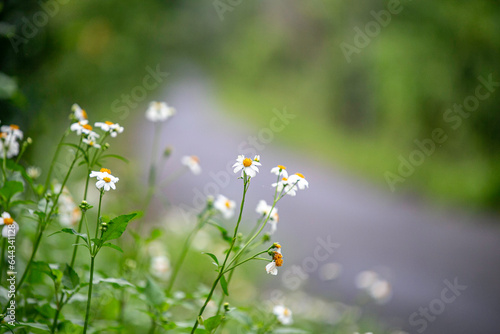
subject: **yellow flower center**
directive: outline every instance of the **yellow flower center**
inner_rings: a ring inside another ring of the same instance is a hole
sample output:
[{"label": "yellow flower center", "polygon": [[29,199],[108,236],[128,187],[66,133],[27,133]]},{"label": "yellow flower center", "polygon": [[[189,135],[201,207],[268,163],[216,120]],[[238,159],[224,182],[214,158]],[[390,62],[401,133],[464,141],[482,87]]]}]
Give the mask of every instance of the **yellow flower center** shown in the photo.
[{"label": "yellow flower center", "polygon": [[4,224],[7,225],[12,225],[14,223],[14,219],[10,218],[4,218],[3,221],[4,219]]},{"label": "yellow flower center", "polygon": [[282,180],[283,181],[285,182],[288,181],[288,178],[283,177]]},{"label": "yellow flower center", "polygon": [[228,199],[225,203],[226,208],[228,208],[228,210],[231,206],[231,204],[229,200]]},{"label": "yellow flower center", "polygon": [[304,175],[300,173],[298,173],[294,174],[300,177],[305,179]]},{"label": "yellow flower center", "polygon": [[0,138],[6,138],[7,137],[7,133],[3,132],[0,132]]},{"label": "yellow flower center", "polygon": [[105,121],[105,124],[110,125],[112,125],[115,124],[109,121]]},{"label": "yellow flower center", "polygon": [[191,159],[197,163],[201,162],[200,161],[198,157],[196,156],[191,156]]},{"label": "yellow flower center", "polygon": [[14,130],[19,130],[19,126],[14,124],[12,124],[11,123],[10,128]]},{"label": "yellow flower center", "polygon": [[108,177],[106,177],[102,179],[107,183],[110,183],[111,181],[112,180]]},{"label": "yellow flower center", "polygon": [[275,247],[279,249],[281,248],[281,245],[280,244],[276,244]]},{"label": "yellow flower center", "polygon": [[286,170],[286,167],[282,165],[278,165],[277,167],[282,170]]},{"label": "yellow flower center", "polygon": [[243,163],[244,167],[248,167],[252,165],[252,160],[249,158],[245,158],[243,161]]},{"label": "yellow flower center", "polygon": [[85,110],[82,109],[81,112],[84,119],[88,119],[88,116]]},{"label": "yellow flower center", "polygon": [[283,258],[282,254],[281,254],[277,252],[275,252],[273,258],[277,267],[281,267],[283,264]]},{"label": "yellow flower center", "polygon": [[107,173],[111,175],[111,171],[109,169],[105,168],[101,168],[100,171],[102,173]]},{"label": "yellow flower center", "polygon": [[288,317],[290,314],[290,310],[288,308],[284,308],[283,313],[284,316]]},{"label": "yellow flower center", "polygon": [[86,125],[82,125],[83,128],[88,130],[91,131],[92,131],[93,127],[88,124],[84,124]]}]

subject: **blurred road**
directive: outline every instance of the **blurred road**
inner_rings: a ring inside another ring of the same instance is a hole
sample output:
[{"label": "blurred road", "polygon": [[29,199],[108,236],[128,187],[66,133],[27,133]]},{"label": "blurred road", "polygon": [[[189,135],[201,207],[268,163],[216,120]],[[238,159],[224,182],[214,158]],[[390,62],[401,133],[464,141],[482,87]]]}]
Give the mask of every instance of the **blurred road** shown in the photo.
[{"label": "blurred road", "polygon": [[[320,237],[325,241],[329,237],[340,246],[326,259],[317,261],[319,266],[329,262],[337,262],[343,267],[339,279],[327,281],[319,279],[318,270],[312,270],[302,289],[322,297],[334,297],[347,303],[354,303],[359,292],[354,283],[357,273],[368,269],[377,271],[391,283],[392,299],[384,305],[371,304],[370,310],[395,328],[401,328],[410,333],[500,333],[500,286],[498,277],[500,261],[500,231],[497,217],[467,212],[461,208],[436,209],[401,192],[391,193],[388,188],[378,188],[353,176],[339,171],[336,167],[316,162],[308,152],[294,152],[292,147],[282,148],[279,133],[275,133],[272,141],[268,143],[259,142],[262,166],[261,172],[251,186],[246,214],[253,218],[255,205],[259,199],[272,199],[272,189],[270,185],[274,180],[269,171],[274,165],[283,164],[292,172],[302,172],[310,182],[310,189],[279,203],[280,222],[275,239],[283,244],[287,267],[297,265],[307,269],[313,266],[308,257],[313,257]],[[249,136],[257,136],[262,129],[254,127],[243,118],[227,118],[228,112],[222,112],[210,89],[210,84],[195,75],[188,79],[177,80],[177,84],[166,88],[165,100],[177,109],[178,113],[165,128],[162,141],[175,147],[173,159],[192,154],[200,157],[203,169],[202,176],[184,175],[166,194],[177,203],[193,204],[193,197],[201,198],[200,193],[219,192],[238,201],[240,197],[241,183],[233,174],[225,173],[226,166],[234,160]],[[447,287],[445,280],[458,282],[458,296],[451,302],[452,293],[442,291]],[[411,325],[408,317],[422,307],[433,310],[439,314],[415,315]],[[223,174],[232,176],[229,185],[216,186],[213,177],[216,173],[224,182]],[[286,104],[282,106],[269,106],[269,121],[274,117],[273,107],[281,111]],[[285,277],[279,276],[274,281],[275,286],[283,286]],[[290,122],[300,122],[302,113]],[[294,114],[294,106],[288,105],[288,111]],[[266,283],[273,280],[266,274]]]}]

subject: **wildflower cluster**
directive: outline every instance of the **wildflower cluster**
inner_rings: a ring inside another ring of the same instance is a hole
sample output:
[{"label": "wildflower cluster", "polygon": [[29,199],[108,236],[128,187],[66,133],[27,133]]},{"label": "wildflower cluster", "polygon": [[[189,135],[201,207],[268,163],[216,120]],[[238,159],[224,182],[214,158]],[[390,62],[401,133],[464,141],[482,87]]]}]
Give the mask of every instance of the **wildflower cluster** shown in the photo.
[{"label": "wildflower cluster", "polygon": [[[0,138],[2,179],[0,190],[0,227],[3,236],[0,279],[4,278],[8,249],[7,238],[21,238],[24,247],[32,233],[33,241],[22,274],[17,280],[14,293],[0,300],[4,308],[0,315],[0,326],[12,331],[18,325],[50,333],[91,332],[107,332],[111,329],[120,332],[142,332],[127,315],[136,311],[138,302],[145,307],[143,314],[151,323],[150,333],[167,331],[201,333],[214,333],[236,318],[237,311],[225,299],[229,294],[235,270],[250,262],[263,261],[261,275],[267,277],[264,271],[273,276],[278,275],[278,269],[284,265],[282,245],[270,239],[278,229],[278,202],[287,195],[294,196],[309,185],[301,173],[289,176],[284,166],[279,165],[270,170],[277,178],[276,183],[267,185],[271,194],[267,200],[262,199],[257,202],[253,214],[257,224],[251,229],[241,228],[247,219],[243,214],[249,186],[257,181],[262,166],[259,154],[252,158],[239,155],[232,167],[235,174],[234,182],[242,182],[243,193],[239,203],[221,194],[206,197],[206,204],[196,217],[196,223],[181,246],[172,241],[172,234],[161,240],[167,229],[151,226],[149,216],[132,229],[128,223],[140,217],[139,211],[110,218],[102,212],[110,207],[112,211],[120,210],[120,205],[135,206],[146,212],[151,202],[162,200],[171,208],[162,190],[186,172],[202,176],[201,160],[195,155],[181,155],[178,161],[179,172],[171,172],[163,181],[158,178],[164,174],[163,168],[169,159],[176,156],[170,146],[162,147],[161,130],[177,111],[164,102],[150,102],[144,117],[154,125],[147,189],[130,192],[121,190],[126,196],[117,197],[121,183],[131,188],[131,176],[111,172],[110,158],[126,159],[106,152],[111,146],[105,141],[125,132],[120,124],[107,121],[89,123],[89,114],[76,103],[71,108],[70,123],[61,138],[47,172],[36,166],[24,167],[25,161],[18,162],[29,142],[23,142],[23,132],[15,125],[1,126]],[[215,266],[213,277],[206,275],[200,279],[213,279],[210,288],[185,289],[184,278],[199,269],[193,263],[193,250],[202,250]],[[254,332],[257,327],[272,329],[278,326],[292,324],[292,312],[283,305],[277,305],[248,332]],[[62,147],[69,147],[73,150],[61,180],[56,180],[54,168],[61,159]],[[112,322],[101,310],[112,302],[105,303],[105,297],[117,303],[119,317]],[[81,187],[70,183],[72,172],[80,168],[86,180]],[[122,255],[104,261],[99,254],[108,247]],[[6,314],[7,307],[18,300],[19,316]],[[69,246],[70,252],[62,251],[55,257],[45,251],[51,247],[62,249]],[[50,289],[39,288],[44,280],[39,275],[46,275],[53,283]],[[36,220],[36,228],[23,228],[25,219]],[[44,249],[44,258],[51,262],[40,261],[39,250]],[[125,241],[122,236],[127,229],[130,233]],[[186,264],[191,264],[187,274],[183,273]],[[42,176],[46,179],[38,185]]]}]

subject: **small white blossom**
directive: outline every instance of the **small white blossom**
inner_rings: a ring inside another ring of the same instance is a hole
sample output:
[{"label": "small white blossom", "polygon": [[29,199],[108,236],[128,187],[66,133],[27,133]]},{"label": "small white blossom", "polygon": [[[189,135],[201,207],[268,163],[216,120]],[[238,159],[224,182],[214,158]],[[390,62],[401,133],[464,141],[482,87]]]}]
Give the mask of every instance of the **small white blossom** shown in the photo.
[{"label": "small white blossom", "polygon": [[267,204],[265,200],[260,200],[257,206],[256,211],[258,213],[263,217],[267,217],[269,214],[269,224],[271,224],[271,229],[270,233],[272,234],[276,231],[279,218],[278,213],[278,209],[276,208],[271,207],[273,206]]},{"label": "small white blossom", "polygon": [[10,125],[4,125],[0,127],[1,132],[6,133],[8,137],[12,136],[14,140],[22,140],[23,138],[23,133],[20,129],[18,125],[12,124]]},{"label": "small white blossom", "polygon": [[308,182],[305,178],[303,174],[299,173],[295,173],[288,178],[289,183],[293,185],[296,184],[299,189],[302,190],[309,187],[309,183]]},{"label": "small white blossom", "polygon": [[76,132],[77,135],[82,135],[82,133],[86,135],[90,135],[96,138],[100,136],[96,133],[92,131],[93,129],[91,125],[89,125],[87,120],[83,120],[72,124],[71,123],[70,130]]},{"label": "small white blossom", "polygon": [[1,156],[3,159],[4,153],[8,159],[16,156],[19,154],[20,150],[20,146],[13,135],[12,134],[10,135],[4,132],[0,132],[0,158]]},{"label": "small white blossom", "polygon": [[286,167],[282,165],[277,165],[277,166],[271,169],[271,173],[276,174],[274,175],[280,176],[286,178],[288,178],[288,174],[286,170]]},{"label": "small white blossom", "polygon": [[81,211],[79,207],[75,203],[68,189],[64,187],[58,202],[59,206],[59,222],[64,226],[69,227],[73,227],[77,225],[81,218]]},{"label": "small white blossom", "polygon": [[39,167],[33,166],[29,166],[26,170],[27,175],[32,179],[37,179],[41,174],[41,170]]},{"label": "small white blossom", "polygon": [[117,134],[124,132],[124,128],[117,123],[113,123],[108,121],[104,122],[97,122],[93,125],[99,128],[106,132],[110,132],[109,133],[113,138],[117,136]]},{"label": "small white blossom", "polygon": [[283,191],[283,193],[291,196],[295,196],[296,194],[297,186],[290,183],[288,179],[288,178],[283,177],[282,180],[272,184],[273,187],[277,187],[277,191],[280,195]]},{"label": "small white blossom", "polygon": [[257,173],[259,170],[257,166],[261,166],[260,160],[260,156],[256,155],[253,160],[249,158],[247,158],[243,155],[239,155],[237,159],[236,158],[236,162],[232,167],[234,168],[233,172],[236,173],[240,171],[241,171],[241,175],[243,178],[245,173],[250,177],[255,177]]},{"label": "small white blossom", "polygon": [[171,269],[170,262],[167,256],[163,255],[159,255],[161,256],[155,256],[151,259],[150,270],[151,274],[156,277],[164,280],[168,279],[171,273]]},{"label": "small white blossom", "polygon": [[90,138],[85,138],[81,140],[83,141],[82,142],[88,145],[97,149],[100,149],[101,147],[101,145],[96,143],[94,139]]},{"label": "small white blossom", "polygon": [[0,226],[4,226],[2,230],[2,237],[7,238],[16,236],[19,230],[19,226],[17,222],[15,222],[8,212],[3,212],[1,216],[0,217]]},{"label": "small white blossom", "polygon": [[152,122],[161,122],[165,121],[171,117],[177,112],[174,108],[170,107],[164,102],[158,102],[154,101],[150,103],[148,108],[146,112],[146,119]]},{"label": "small white blossom", "polygon": [[78,104],[76,104],[76,103],[72,105],[71,109],[73,113],[73,114],[78,121],[83,121],[88,119],[88,116],[85,110],[81,108]]},{"label": "small white blossom", "polygon": [[292,311],[289,309],[281,305],[276,305],[278,306],[274,306],[273,310],[274,316],[275,314],[277,318],[280,323],[284,325],[289,325],[293,323],[292,315]]},{"label": "small white blossom", "polygon": [[231,218],[234,214],[235,206],[235,202],[222,195],[218,195],[217,198],[214,203],[214,208],[218,210],[222,214],[225,219],[227,219]]},{"label": "small white blossom", "polygon": [[185,156],[181,159],[181,163],[189,168],[192,173],[196,175],[199,175],[201,172],[200,162],[198,157],[196,156]]},{"label": "small white blossom", "polygon": [[120,179],[112,175],[110,170],[105,168],[103,168],[99,171],[92,171],[90,175],[90,177],[95,177],[97,178],[96,187],[99,189],[104,189],[104,191],[108,191],[111,189],[116,189],[115,182],[116,184],[119,180]]}]

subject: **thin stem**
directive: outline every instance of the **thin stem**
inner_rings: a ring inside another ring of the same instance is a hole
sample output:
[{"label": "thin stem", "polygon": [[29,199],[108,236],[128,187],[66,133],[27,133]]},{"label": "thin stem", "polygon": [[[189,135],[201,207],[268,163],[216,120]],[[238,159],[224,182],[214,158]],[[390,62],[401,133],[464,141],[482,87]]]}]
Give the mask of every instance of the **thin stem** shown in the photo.
[{"label": "thin stem", "polygon": [[68,135],[68,131],[65,131],[59,142],[57,146],[56,151],[51,162],[51,164],[48,172],[43,190],[43,193],[45,193],[49,187],[51,175],[52,175],[54,166],[64,142],[65,137]]},{"label": "thin stem", "polygon": [[156,122],[154,132],[154,136],[152,148],[150,161],[150,165],[148,179],[148,191],[144,205],[143,211],[146,212],[146,210],[149,206],[155,191],[155,185],[157,173],[158,172],[157,167],[157,157],[160,131],[161,124]]},{"label": "thin stem", "polygon": [[192,329],[191,334],[194,334],[199,324],[198,320],[202,315],[206,307],[210,301],[214,292],[215,288],[216,288],[218,283],[222,277],[225,269],[226,264],[231,253],[237,238],[238,229],[241,221],[245,201],[246,193],[248,189],[250,182],[250,178],[244,173],[244,181],[243,194],[240,206],[240,210],[237,223],[234,232],[231,245],[226,255],[223,263],[219,270],[219,273],[213,284],[211,289],[206,299],[204,304],[201,308],[199,312],[198,316]]},{"label": "thin stem", "polygon": [[208,218],[209,217],[200,216],[199,220],[197,224],[186,239],[182,249],[179,257],[176,263],[168,286],[166,292],[167,295],[169,295],[171,291],[176,280],[178,274],[188,252],[190,248],[192,242],[198,231],[202,228],[203,224]]},{"label": "thin stem", "polygon": [[[58,322],[58,318],[62,308],[63,304],[64,297],[64,293],[62,291],[61,293],[61,298],[57,303],[56,311],[53,322],[51,330],[51,333],[55,333],[57,328]],[[56,292],[56,302],[57,300],[57,290]]]},{"label": "thin stem", "polygon": [[5,252],[7,245],[7,238],[3,238],[1,254],[0,265],[1,270],[0,273],[0,282],[4,283],[3,282],[3,276],[5,265]]},{"label": "thin stem", "polygon": [[[76,260],[76,259],[78,248],[77,244],[78,244],[79,239],[78,235],[75,240],[75,245],[73,251],[70,267],[71,265],[72,269]],[[88,169],[87,174],[87,176],[85,188],[83,199],[83,201],[86,201],[88,192],[88,188],[90,177],[90,169]],[[86,214],[86,210],[83,210],[82,213],[81,218],[79,222],[78,229],[78,233],[81,233],[82,226],[84,218]]]},{"label": "thin stem", "polygon": [[[101,189],[100,192],[99,202],[98,209],[96,225],[95,238],[98,238],[98,235],[100,223],[100,216],[101,210],[102,198],[104,194],[104,189]],[[94,249],[96,249],[97,246],[96,245]]]},{"label": "thin stem", "polygon": [[90,277],[89,283],[88,296],[86,312],[84,327],[83,334],[85,334],[87,331],[90,313],[91,300],[92,294],[93,281],[94,267],[95,258],[92,254],[91,258]]}]

